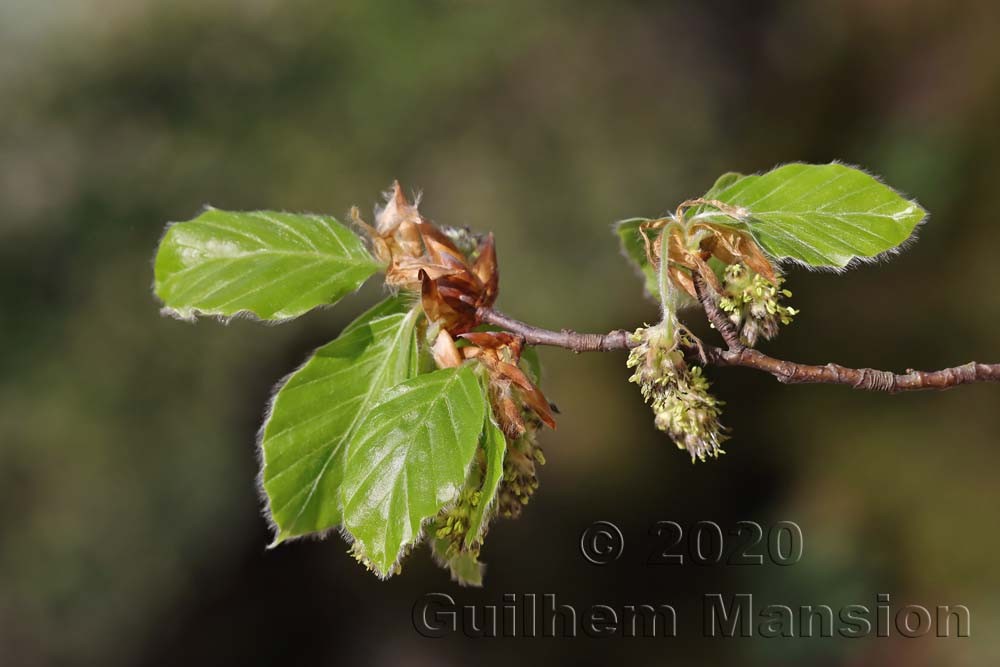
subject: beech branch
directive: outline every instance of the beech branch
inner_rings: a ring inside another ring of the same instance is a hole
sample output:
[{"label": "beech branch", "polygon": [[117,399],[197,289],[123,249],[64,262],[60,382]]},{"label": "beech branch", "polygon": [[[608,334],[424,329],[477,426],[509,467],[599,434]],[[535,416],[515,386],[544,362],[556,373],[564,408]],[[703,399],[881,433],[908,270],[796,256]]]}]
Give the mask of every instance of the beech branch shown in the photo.
[{"label": "beech branch", "polygon": [[[708,364],[721,367],[741,367],[754,369],[771,374],[780,382],[790,384],[833,384],[846,385],[856,389],[891,393],[931,389],[947,389],[964,384],[984,382],[1000,382],[1000,364],[989,364],[973,362],[960,366],[933,371],[921,371],[910,369],[901,374],[869,368],[849,368],[837,364],[809,365],[775,358],[741,344],[736,336],[728,341],[728,349],[703,344],[700,350],[689,350],[693,355],[703,352]],[[577,352],[628,350],[632,346],[627,330],[615,330],[605,334],[576,332],[571,330],[552,331],[527,324],[489,308],[479,308],[477,318],[482,322],[494,325],[521,336],[526,344],[556,346]],[[701,304],[710,303],[705,312],[710,320],[718,319],[714,326],[722,332],[722,321],[728,322],[709,299],[704,299]]]},{"label": "beech branch", "polygon": [[566,329],[557,332],[533,326],[512,318],[490,308],[478,308],[477,319],[481,322],[494,325],[521,336],[527,345],[546,345],[566,348],[575,352],[626,350],[630,347],[628,340],[629,332],[622,330],[615,330],[605,334],[581,333]]}]

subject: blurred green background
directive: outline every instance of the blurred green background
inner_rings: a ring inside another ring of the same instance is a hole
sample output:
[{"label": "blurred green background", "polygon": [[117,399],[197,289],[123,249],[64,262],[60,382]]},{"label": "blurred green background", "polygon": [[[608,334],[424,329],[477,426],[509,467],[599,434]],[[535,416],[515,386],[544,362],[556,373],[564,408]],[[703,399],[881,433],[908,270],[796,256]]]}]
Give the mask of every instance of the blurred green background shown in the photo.
[{"label": "blurred green background", "polygon": [[[562,408],[559,429],[542,437],[548,459],[539,493],[520,521],[496,524],[482,554],[489,567],[483,591],[457,589],[420,549],[398,578],[381,584],[351,560],[339,536],[264,551],[269,537],[255,487],[255,435],[272,385],[378,296],[373,285],[336,307],[276,328],[243,321],[189,325],[160,317],[150,290],[152,253],[166,221],[190,219],[205,204],[234,209],[271,208],[344,214],[353,203],[368,211],[393,177],[425,193],[423,212],[440,222],[496,231],[502,279],[500,308],[534,324],[601,331],[654,320],[657,312],[617,250],[610,223],[634,215],[656,215],[705,190],[724,170],[759,171],[783,162],[841,160],[872,169],[933,212],[913,249],[887,264],[838,275],[792,271],[788,281],[802,314],[767,351],[798,360],[904,369],[1000,359],[997,186],[1000,177],[1000,4],[891,0],[835,2],[333,2],[109,0],[43,2],[1,0],[0,22],[0,664],[446,664],[537,662],[656,664],[983,665],[1000,662],[997,508],[1000,418],[996,386],[890,397],[825,386],[788,387],[745,369],[712,372],[735,436],[721,460],[694,466],[653,425],[619,354],[580,355],[543,349],[546,394]],[[573,604],[674,602],[682,616],[679,639],[604,641],[423,639],[410,627],[413,602],[428,591],[449,592],[462,604],[499,601],[505,592],[554,592]],[[973,613],[969,639],[700,639],[697,599],[708,592],[754,592],[762,604],[875,604],[875,593],[890,593],[894,604],[966,604]],[[660,520],[797,521],[806,537],[803,560],[793,567],[644,567],[656,543],[645,531]],[[578,554],[579,532],[596,519],[616,520],[627,536],[623,560],[602,569]]]}]

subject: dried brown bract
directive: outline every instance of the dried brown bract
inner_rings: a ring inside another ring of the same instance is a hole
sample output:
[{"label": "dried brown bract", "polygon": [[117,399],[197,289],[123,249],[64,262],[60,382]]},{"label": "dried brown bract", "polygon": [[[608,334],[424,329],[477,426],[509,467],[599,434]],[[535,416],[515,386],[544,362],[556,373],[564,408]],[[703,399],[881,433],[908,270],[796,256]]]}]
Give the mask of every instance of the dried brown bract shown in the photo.
[{"label": "dried brown bract", "polygon": [[[640,228],[646,243],[647,254],[653,266],[659,267],[663,252],[664,238],[667,246],[666,255],[669,261],[668,272],[672,282],[692,297],[697,298],[693,277],[696,272],[719,293],[723,288],[717,274],[707,262],[714,257],[727,266],[741,262],[774,284],[778,284],[779,279],[774,267],[755,240],[747,232],[731,227],[711,223],[695,222],[685,227],[680,224],[670,224],[671,219],[652,220]],[[650,241],[648,231],[667,227],[654,241]]]},{"label": "dried brown bract", "polygon": [[[388,285],[419,292],[423,309],[432,327],[438,328],[430,351],[438,367],[455,367],[465,359],[475,358],[483,365],[489,377],[490,397],[499,426],[511,438],[518,438],[525,432],[524,412],[531,411],[544,423],[555,429],[555,424],[549,404],[540,390],[518,366],[524,339],[513,334],[474,331],[481,323],[477,314],[480,308],[491,308],[498,294],[499,278],[493,233],[479,239],[466,231],[449,229],[447,234],[418,212],[417,204],[408,201],[398,182],[394,182],[391,190],[386,193],[386,205],[377,211],[374,227],[368,225],[354,212],[355,223],[368,233],[376,256],[387,263],[386,281]],[[466,345],[459,350],[455,339],[463,339]]]},{"label": "dried brown bract", "polygon": [[520,438],[525,432],[524,412],[529,409],[545,424],[552,428],[556,426],[550,405],[542,392],[518,366],[523,345],[521,337],[505,332],[474,332],[462,334],[460,338],[472,344],[462,350],[465,358],[477,358],[483,365],[489,375],[491,400],[499,426],[510,439]]}]

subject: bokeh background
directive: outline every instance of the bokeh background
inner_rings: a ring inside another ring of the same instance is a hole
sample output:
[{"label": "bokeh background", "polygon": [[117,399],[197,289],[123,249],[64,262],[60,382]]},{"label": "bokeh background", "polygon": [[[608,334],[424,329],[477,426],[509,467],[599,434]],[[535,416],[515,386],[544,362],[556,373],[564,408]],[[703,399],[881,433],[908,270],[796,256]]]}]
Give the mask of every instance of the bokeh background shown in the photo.
[{"label": "bokeh background", "polygon": [[[788,161],[842,161],[866,166],[933,212],[913,249],[889,263],[838,275],[793,271],[788,280],[803,314],[767,350],[797,360],[904,369],[1000,359],[997,183],[1000,179],[1000,4],[893,0],[813,2],[329,2],[146,0],[1,0],[0,5],[0,659],[0,665],[357,664],[636,664],[987,665],[1000,661],[1000,533],[997,528],[1000,413],[995,385],[902,396],[865,395],[840,387],[788,387],[748,370],[712,372],[735,436],[722,460],[695,466],[654,428],[618,354],[580,355],[544,349],[545,390],[563,411],[557,431],[543,435],[548,460],[539,493],[520,521],[495,524],[482,555],[489,566],[484,590],[459,589],[418,550],[399,577],[382,584],[357,566],[338,536],[265,550],[269,537],[255,487],[255,435],[272,385],[378,296],[373,285],[338,306],[281,326],[163,320],[150,290],[152,253],[166,221],[190,219],[205,204],[234,209],[271,208],[344,214],[353,203],[368,211],[393,177],[425,194],[423,211],[438,221],[496,232],[502,277],[500,308],[533,324],[600,331],[655,320],[656,308],[618,252],[610,224],[619,218],[663,213],[728,170],[757,171]],[[410,626],[413,601],[430,590],[450,593],[462,604],[501,602],[502,593],[553,592],[575,605],[672,602],[682,617],[677,640],[425,640]],[[698,600],[709,592],[754,593],[759,604],[875,604],[876,593],[890,593],[894,610],[907,603],[968,605],[974,622],[968,639],[702,639]],[[806,537],[803,559],[795,567],[645,567],[651,523],[661,520],[797,521]],[[626,533],[625,556],[604,569],[590,565],[578,554],[579,533],[597,518],[616,521]]]}]

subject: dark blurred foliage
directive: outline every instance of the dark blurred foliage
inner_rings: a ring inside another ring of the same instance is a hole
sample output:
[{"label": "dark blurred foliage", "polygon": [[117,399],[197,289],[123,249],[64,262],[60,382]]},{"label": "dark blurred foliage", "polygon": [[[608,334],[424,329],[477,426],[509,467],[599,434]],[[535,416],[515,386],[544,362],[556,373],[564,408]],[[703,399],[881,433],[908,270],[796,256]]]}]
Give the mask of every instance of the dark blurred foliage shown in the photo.
[{"label": "dark blurred foliage", "polygon": [[[356,566],[339,537],[264,550],[269,539],[256,491],[255,435],[271,385],[378,296],[374,285],[336,307],[279,327],[161,319],[150,291],[152,253],[166,221],[191,218],[203,205],[344,213],[352,203],[368,209],[393,177],[425,192],[424,212],[441,222],[497,232],[504,311],[535,324],[601,331],[656,319],[656,310],[619,254],[609,225],[618,218],[662,213],[729,170],[756,171],[787,161],[844,161],[868,167],[933,211],[916,246],[887,265],[864,267],[843,276],[792,271],[788,281],[803,315],[767,350],[796,360],[906,368],[1000,359],[997,187],[1000,171],[1000,4],[868,0],[835,3],[471,2],[64,2],[7,1],[0,10],[0,434],[0,663],[5,664],[510,664],[515,661],[636,664],[985,665],[1000,657],[996,526],[998,389],[977,385],[942,394],[875,396],[836,387],[789,387],[739,368],[712,373],[735,435],[721,460],[695,466],[653,427],[620,356],[544,350],[546,392],[563,411],[557,431],[543,435],[548,459],[539,493],[520,521],[496,524],[482,555],[490,566],[483,591],[458,590],[421,549],[398,578],[382,584]],[[411,628],[410,609],[420,593],[446,590],[462,603],[500,602],[503,592],[553,592],[578,605],[673,601],[682,613],[679,639],[630,641],[424,640]],[[874,605],[876,592],[891,593],[894,604],[968,604],[974,616],[971,639],[700,640],[697,597],[706,592],[755,592],[761,603]],[[805,534],[805,557],[792,568],[645,568],[649,526],[656,520],[796,520]],[[580,531],[596,519],[614,519],[626,530],[626,556],[606,568],[591,567],[577,552]]]}]

